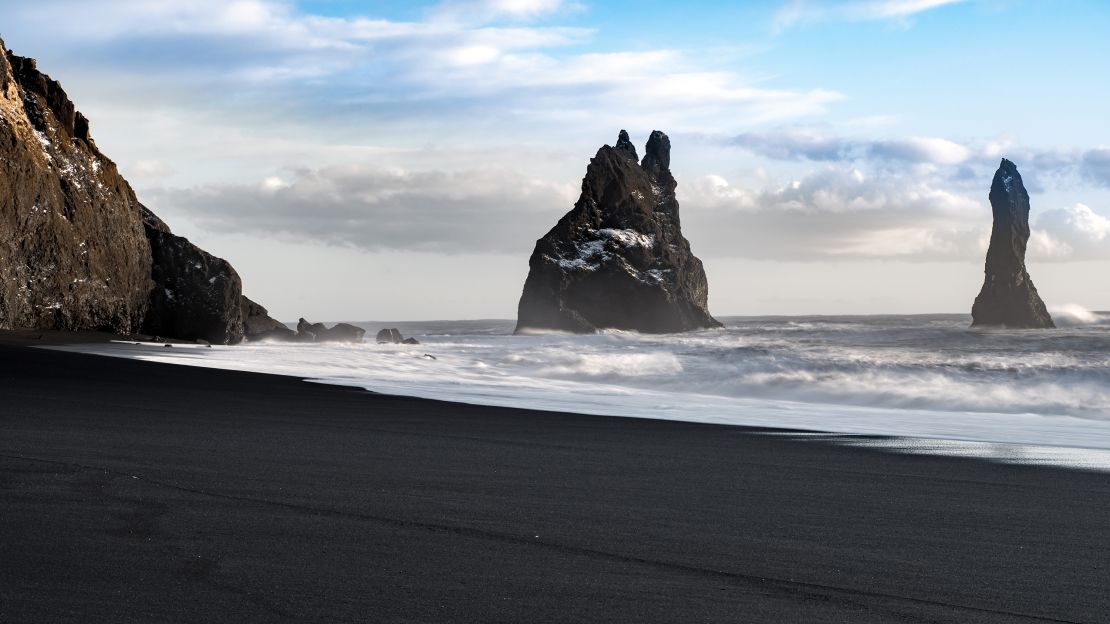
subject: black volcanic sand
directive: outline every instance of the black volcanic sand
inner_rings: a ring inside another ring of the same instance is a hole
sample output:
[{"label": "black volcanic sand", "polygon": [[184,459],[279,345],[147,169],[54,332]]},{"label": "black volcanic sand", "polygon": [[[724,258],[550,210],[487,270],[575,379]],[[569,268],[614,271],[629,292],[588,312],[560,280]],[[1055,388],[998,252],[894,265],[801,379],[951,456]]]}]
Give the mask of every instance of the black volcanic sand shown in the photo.
[{"label": "black volcanic sand", "polygon": [[1006,466],[971,460],[900,455],[829,445],[742,428],[479,407],[377,395],[283,377],[157,364],[27,348],[9,333],[0,354],[0,622],[945,622],[1108,621],[1110,617],[1110,476],[1042,467]]}]

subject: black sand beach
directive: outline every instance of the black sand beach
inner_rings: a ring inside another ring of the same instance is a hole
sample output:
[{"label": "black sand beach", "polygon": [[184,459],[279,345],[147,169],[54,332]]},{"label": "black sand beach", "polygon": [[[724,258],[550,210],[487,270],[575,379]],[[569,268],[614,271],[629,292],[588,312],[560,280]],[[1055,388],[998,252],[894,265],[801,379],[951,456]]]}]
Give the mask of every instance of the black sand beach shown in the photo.
[{"label": "black sand beach", "polygon": [[1005,466],[965,459],[903,456],[768,435],[740,428],[491,408],[376,395],[282,377],[155,364],[27,348],[9,335],[0,356],[0,622],[1031,622],[1110,622],[1110,475],[1038,467]]}]

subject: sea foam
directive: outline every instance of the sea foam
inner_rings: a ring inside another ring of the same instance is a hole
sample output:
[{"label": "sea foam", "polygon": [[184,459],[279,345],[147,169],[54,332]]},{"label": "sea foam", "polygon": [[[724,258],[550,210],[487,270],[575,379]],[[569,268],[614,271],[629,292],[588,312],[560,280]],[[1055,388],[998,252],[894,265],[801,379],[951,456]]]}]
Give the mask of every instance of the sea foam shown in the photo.
[{"label": "sea foam", "polygon": [[[554,334],[512,336],[512,321],[485,321],[388,324],[420,339],[421,345],[255,343],[230,347],[164,349],[126,344],[70,347],[79,350],[155,361],[292,375],[321,382],[356,386],[378,392],[501,406],[855,434],[904,436],[1001,443],[1110,449],[1110,325],[1103,325],[1106,315],[1089,311],[1090,321],[1053,330],[1010,331],[968,329],[968,318],[957,315],[881,317],[732,318],[724,329],[670,335],[643,335],[628,331],[581,336]],[[372,334],[382,323],[362,323]]]}]

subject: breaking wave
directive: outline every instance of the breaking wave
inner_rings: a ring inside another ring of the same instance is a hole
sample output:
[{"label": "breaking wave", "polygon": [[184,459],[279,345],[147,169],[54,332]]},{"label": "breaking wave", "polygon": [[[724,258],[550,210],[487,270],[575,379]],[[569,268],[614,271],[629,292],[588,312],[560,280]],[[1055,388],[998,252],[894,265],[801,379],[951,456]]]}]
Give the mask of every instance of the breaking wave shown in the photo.
[{"label": "breaking wave", "polygon": [[1098,324],[1110,322],[1110,315],[1102,314],[1091,311],[1077,304],[1067,304],[1050,308],[1048,309],[1056,325],[1060,327],[1069,327]]},{"label": "breaking wave", "polygon": [[511,320],[425,323],[362,323],[372,336],[381,326],[396,326],[423,342],[420,346],[259,344],[208,349],[149,349],[124,345],[107,349],[111,354],[180,363],[295,375],[325,382],[354,385],[375,391],[492,405],[819,430],[1110,448],[1110,315],[1070,306],[1052,310],[1060,329],[1015,331],[969,329],[970,319],[962,315],[838,317],[773,317],[725,319],[725,329],[661,336],[616,331],[584,336],[547,333],[513,337]]}]

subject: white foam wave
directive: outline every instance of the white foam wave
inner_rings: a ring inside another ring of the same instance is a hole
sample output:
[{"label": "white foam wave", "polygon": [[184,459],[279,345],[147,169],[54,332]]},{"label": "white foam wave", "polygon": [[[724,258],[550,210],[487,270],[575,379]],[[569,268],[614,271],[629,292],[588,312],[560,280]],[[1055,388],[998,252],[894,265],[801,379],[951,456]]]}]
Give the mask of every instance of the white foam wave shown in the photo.
[{"label": "white foam wave", "polygon": [[1069,327],[1096,324],[1110,321],[1101,315],[1077,304],[1066,304],[1064,305],[1050,307],[1049,311],[1056,325],[1063,327]]},{"label": "white foam wave", "polygon": [[158,361],[292,375],[383,392],[491,405],[864,434],[879,434],[1110,449],[1110,331],[1097,323],[1044,332],[969,332],[966,317],[819,318],[734,320],[727,329],[668,336],[615,332],[586,336],[555,334],[511,336],[512,323],[463,323],[409,324],[401,330],[422,340],[421,346],[375,345],[254,344],[206,349],[168,349],[129,345],[81,346],[80,350]]}]

